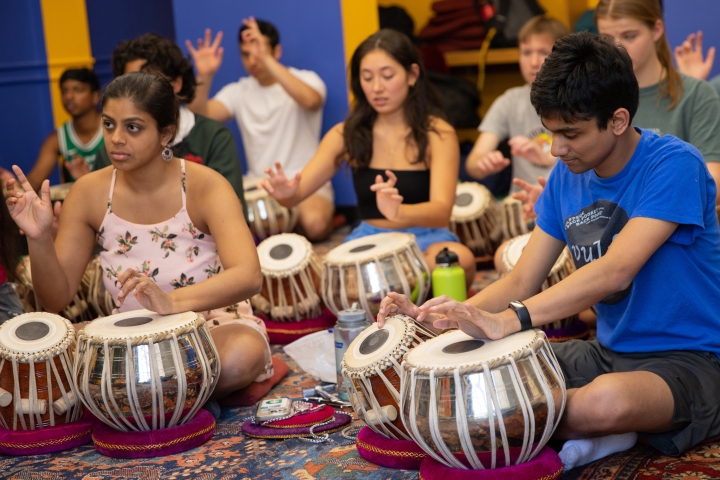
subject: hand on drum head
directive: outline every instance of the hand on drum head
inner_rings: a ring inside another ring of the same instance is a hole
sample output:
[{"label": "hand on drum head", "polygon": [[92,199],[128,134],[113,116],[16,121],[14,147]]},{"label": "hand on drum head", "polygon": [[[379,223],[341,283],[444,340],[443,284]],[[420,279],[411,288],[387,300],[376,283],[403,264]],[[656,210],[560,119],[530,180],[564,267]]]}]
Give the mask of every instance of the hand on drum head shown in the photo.
[{"label": "hand on drum head", "polygon": [[7,198],[6,202],[11,216],[18,226],[30,240],[34,240],[45,234],[51,233],[54,216],[50,198],[49,180],[45,180],[42,184],[40,197],[36,194],[23,172],[18,166],[14,165],[13,170],[18,180],[11,178],[7,183]]},{"label": "hand on drum head", "polygon": [[396,292],[389,292],[385,298],[381,302],[379,311],[377,318],[378,327],[382,329],[386,317],[396,314],[401,314],[409,316],[413,318],[417,318],[420,312],[419,308],[404,295]]},{"label": "hand on drum head", "polygon": [[129,294],[134,294],[136,299],[141,306],[149,310],[162,314],[168,314],[173,313],[172,299],[164,292],[160,288],[151,278],[141,274],[136,269],[128,269],[119,276],[116,283],[120,288],[116,302],[117,307],[121,307]]},{"label": "hand on drum head", "polygon": [[533,185],[525,181],[518,178],[513,178],[513,183],[525,191],[512,194],[513,198],[522,202],[524,214],[523,219],[527,221],[537,216],[534,210],[534,206],[543,190],[547,182],[547,180],[543,177],[538,177],[538,181],[539,185]]},{"label": "hand on drum head", "polygon": [[376,201],[378,209],[387,219],[392,221],[397,219],[399,208],[402,203],[403,199],[395,185],[397,181],[396,175],[390,170],[386,170],[385,173],[388,178],[387,182],[383,181],[382,175],[377,175],[374,184],[370,186],[370,190],[376,192]]},{"label": "hand on drum head", "polygon": [[494,340],[506,337],[505,323],[499,314],[493,314],[477,309],[467,302],[461,303],[444,295],[429,300],[419,308],[420,312],[417,320],[426,323],[426,319],[430,319],[433,314],[439,317],[434,319],[433,326],[437,329],[457,328],[475,338],[488,338]]},{"label": "hand on drum head", "polygon": [[500,172],[510,165],[511,161],[503,156],[503,154],[498,150],[497,150],[484,154],[476,163],[477,168],[483,177]]},{"label": "hand on drum head", "polygon": [[276,171],[269,167],[265,169],[265,173],[268,174],[269,178],[263,179],[258,182],[257,186],[267,191],[270,195],[279,200],[290,198],[296,193],[302,173],[298,172],[292,179],[288,180],[280,162],[275,162]]}]

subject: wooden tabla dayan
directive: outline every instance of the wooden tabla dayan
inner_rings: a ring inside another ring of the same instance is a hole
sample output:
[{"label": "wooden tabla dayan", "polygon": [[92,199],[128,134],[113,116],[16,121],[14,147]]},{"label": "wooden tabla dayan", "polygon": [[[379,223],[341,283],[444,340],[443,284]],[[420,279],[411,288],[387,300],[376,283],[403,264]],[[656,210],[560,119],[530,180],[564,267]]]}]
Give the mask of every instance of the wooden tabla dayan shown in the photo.
[{"label": "wooden tabla dayan", "polygon": [[60,201],[64,201],[74,183],[75,182],[69,182],[50,186],[50,196],[51,202]]},{"label": "wooden tabla dayan", "polygon": [[286,208],[281,205],[266,191],[257,187],[258,180],[244,179],[244,196],[247,207],[247,222],[251,231],[257,240],[261,241],[273,235],[291,232],[298,221],[296,208]]},{"label": "wooden tabla dayan", "polygon": [[365,310],[368,321],[373,322],[379,310],[381,302],[388,292],[395,291],[405,295],[417,304],[422,304],[429,294],[431,273],[422,253],[417,246],[414,235],[400,232],[391,232],[371,235],[346,242],[331,250],[323,259],[323,269],[321,295],[327,307],[336,315],[341,310],[350,308],[355,301]]},{"label": "wooden tabla dayan", "polygon": [[407,353],[401,366],[401,417],[410,436],[429,456],[450,467],[465,469],[497,468],[527,462],[537,455],[550,438],[557,426],[565,406],[566,396],[564,376],[543,331],[534,329],[514,334],[499,340],[475,339],[459,330],[448,332],[422,343]]},{"label": "wooden tabla dayan", "polygon": [[78,390],[72,375],[75,332],[69,320],[57,315],[43,312],[34,312],[17,316],[6,321],[0,327],[0,420],[4,428],[12,430],[34,430],[38,428],[65,424],[79,420],[83,412]]},{"label": "wooden tabla dayan", "polygon": [[98,418],[111,427],[124,431],[149,431],[181,425],[191,420],[213,392],[220,373],[220,362],[217,350],[202,315],[192,312],[178,313],[164,316],[147,310],[137,310],[104,317],[91,322],[78,333],[78,348],[73,371],[83,403]]},{"label": "wooden tabla dayan", "polygon": [[286,233],[270,237],[262,241],[257,248],[263,279],[262,292],[252,297],[251,301],[254,307],[276,321],[299,321],[304,319],[318,317],[322,312],[322,303],[318,292],[320,288],[322,269],[321,263],[308,240],[298,234]]},{"label": "wooden tabla dayan", "polygon": [[[573,273],[576,269],[569,251],[567,247],[565,247],[553,266],[548,276],[541,286],[540,292],[545,290],[556,284]],[[530,238],[531,232],[512,239],[507,243],[502,254],[502,261],[503,271],[499,273],[503,276],[510,272],[515,266]],[[563,328],[568,326],[577,318],[577,314],[573,316],[555,321],[537,328],[545,330]]]},{"label": "wooden tabla dayan", "polygon": [[344,377],[349,379],[352,389],[351,402],[356,413],[372,430],[388,437],[400,440],[410,440],[399,414],[400,388],[400,364],[405,353],[435,335],[410,317],[398,314],[387,318],[382,330],[374,323],[358,335],[348,347],[341,364],[341,370]]},{"label": "wooden tabla dayan", "polygon": [[466,182],[457,184],[455,201],[451,215],[449,229],[459,237],[461,243],[465,245],[477,256],[492,255],[500,242],[502,233],[500,217],[498,207],[490,191],[482,185],[475,182]]},{"label": "wooden tabla dayan", "polygon": [[509,196],[500,202],[502,222],[503,239],[508,240],[527,233],[532,229],[534,222],[530,223],[524,220],[524,212],[522,202]]}]

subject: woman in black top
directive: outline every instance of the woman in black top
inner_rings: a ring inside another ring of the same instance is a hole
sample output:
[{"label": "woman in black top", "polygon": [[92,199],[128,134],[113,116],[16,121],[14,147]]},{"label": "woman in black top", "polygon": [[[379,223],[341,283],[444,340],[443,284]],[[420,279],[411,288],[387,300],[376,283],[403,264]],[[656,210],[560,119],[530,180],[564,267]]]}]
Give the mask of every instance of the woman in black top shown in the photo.
[{"label": "woman in black top", "polygon": [[420,56],[408,38],[399,32],[383,29],[365,40],[354,52],[351,63],[351,84],[355,102],[346,121],[335,126],[325,135],[315,155],[304,169],[293,178],[287,179],[280,164],[276,162],[276,171],[267,168],[268,177],[259,184],[282,204],[289,207],[297,204],[330,180],[339,168],[342,161],[347,161],[353,170],[353,179],[363,222],[351,232],[345,241],[387,231],[402,231],[415,234],[418,244],[432,269],[436,255],[444,246],[457,253],[465,271],[468,287],[472,282],[475,272],[475,260],[469,249],[458,242],[458,238],[447,229],[455,196],[459,165],[458,141],[453,128],[443,119],[438,99],[428,82]]}]

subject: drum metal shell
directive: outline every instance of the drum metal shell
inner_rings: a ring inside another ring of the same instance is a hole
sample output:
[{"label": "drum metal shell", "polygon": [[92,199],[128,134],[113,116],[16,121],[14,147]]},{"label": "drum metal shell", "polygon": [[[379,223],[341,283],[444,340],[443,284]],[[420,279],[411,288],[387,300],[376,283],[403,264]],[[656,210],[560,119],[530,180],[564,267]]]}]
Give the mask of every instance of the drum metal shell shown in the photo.
[{"label": "drum metal shell", "polygon": [[513,352],[495,361],[473,366],[459,366],[453,369],[419,368],[408,361],[408,353],[404,358],[402,368],[401,416],[406,429],[417,443],[431,456],[447,466],[465,469],[498,468],[531,460],[542,448],[555,430],[564,409],[566,394],[564,378],[552,350],[542,334],[541,339],[533,342],[532,348],[519,352]]},{"label": "drum metal shell", "polygon": [[124,431],[146,431],[160,429],[182,424],[192,419],[212,393],[219,378],[220,366],[218,354],[202,315],[199,315],[194,329],[181,333],[174,333],[154,342],[152,338],[145,341],[124,340],[106,341],[86,337],[80,331],[74,372],[83,402],[100,420],[112,427]]},{"label": "drum metal shell", "polygon": [[502,240],[502,230],[500,209],[490,191],[482,185],[475,182],[464,182],[457,185],[456,196],[448,228],[459,237],[461,243],[468,247],[475,255],[480,257],[493,254]]},{"label": "drum metal shell", "polygon": [[296,209],[283,207],[271,196],[264,190],[258,188],[251,183],[245,182],[245,198],[247,206],[247,223],[257,243],[275,234],[292,232],[298,220]]}]

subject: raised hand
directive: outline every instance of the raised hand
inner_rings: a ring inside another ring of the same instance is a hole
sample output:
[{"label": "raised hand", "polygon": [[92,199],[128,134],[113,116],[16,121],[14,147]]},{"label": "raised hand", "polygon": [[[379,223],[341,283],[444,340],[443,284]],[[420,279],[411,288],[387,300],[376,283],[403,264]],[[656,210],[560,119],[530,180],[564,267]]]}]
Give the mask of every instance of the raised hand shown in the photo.
[{"label": "raised hand", "polygon": [[474,307],[468,302],[462,303],[443,295],[430,300],[420,307],[419,321],[424,321],[432,315],[437,315],[442,317],[433,321],[433,326],[440,329],[457,328],[475,338],[487,338],[495,340],[505,337],[505,325],[499,315],[485,312]]},{"label": "raised hand", "polygon": [[525,181],[518,178],[513,178],[513,183],[525,191],[523,191],[512,194],[513,198],[522,202],[524,214],[523,218],[527,221],[537,216],[534,210],[534,206],[545,187],[547,180],[543,177],[538,177],[538,181],[539,185],[533,185]]},{"label": "raised hand", "polygon": [[710,47],[707,53],[707,57],[703,60],[702,46],[703,34],[701,30],[696,33],[691,33],[686,39],[681,46],[676,47],[674,51],[676,63],[680,72],[686,75],[702,80],[707,80],[713,65],[715,54],[715,47]]},{"label": "raised hand", "polygon": [[400,205],[402,204],[403,198],[395,187],[397,180],[396,174],[389,170],[384,171],[388,178],[387,182],[383,181],[382,175],[377,174],[375,183],[370,186],[370,190],[376,192],[376,200],[378,209],[383,216],[392,221],[397,220]]},{"label": "raised hand", "polygon": [[555,160],[539,143],[524,136],[517,136],[510,139],[508,143],[511,148],[511,154],[525,159],[535,165],[547,167],[554,165]]},{"label": "raised hand", "polygon": [[16,223],[29,239],[34,240],[45,234],[51,233],[54,216],[50,199],[49,180],[44,180],[41,187],[41,196],[39,197],[33,189],[23,172],[18,166],[13,165],[13,170],[18,179],[11,178],[7,183],[7,198],[6,202],[11,216]]},{"label": "raised hand", "polygon": [[66,163],[66,167],[70,173],[76,180],[90,172],[88,165],[82,157],[76,154],[72,154],[72,161]]},{"label": "raised hand", "polygon": [[186,46],[192,58],[198,76],[214,75],[220,67],[222,63],[224,48],[220,46],[223,36],[223,32],[218,32],[213,42],[212,34],[210,29],[206,29],[204,39],[197,39],[197,50],[190,40],[186,40]]},{"label": "raised hand", "polygon": [[247,44],[249,47],[250,54],[261,60],[263,60],[270,56],[270,51],[264,39],[257,23],[253,16],[247,19],[243,19],[242,23],[249,28],[244,30],[241,35],[243,43]]},{"label": "raised hand", "polygon": [[128,295],[133,294],[140,305],[149,310],[162,314],[168,314],[173,313],[172,308],[172,302],[168,294],[162,291],[158,285],[153,280],[134,269],[126,269],[118,278],[116,283],[120,288],[116,304],[119,308],[123,304]]},{"label": "raised hand", "polygon": [[264,170],[269,178],[262,179],[258,182],[257,186],[267,191],[270,195],[279,200],[283,200],[293,197],[297,191],[302,172],[298,172],[292,179],[287,179],[280,162],[275,162],[275,170],[269,167]]},{"label": "raised hand", "polygon": [[510,165],[511,161],[503,156],[502,152],[495,150],[484,155],[477,161],[476,165],[480,174],[484,177],[500,172]]}]

